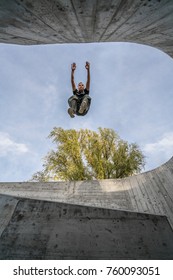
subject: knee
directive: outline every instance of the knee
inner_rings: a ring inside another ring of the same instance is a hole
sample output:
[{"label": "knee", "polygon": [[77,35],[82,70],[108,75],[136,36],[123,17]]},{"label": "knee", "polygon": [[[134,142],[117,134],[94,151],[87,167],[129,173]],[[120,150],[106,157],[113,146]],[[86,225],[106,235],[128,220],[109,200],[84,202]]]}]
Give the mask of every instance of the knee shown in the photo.
[{"label": "knee", "polygon": [[71,95],[73,96],[69,96],[71,97],[67,100],[69,101],[73,101],[71,100],[75,99],[75,96]]},{"label": "knee", "polygon": [[71,96],[68,100],[68,104],[71,104],[74,100],[76,102],[78,98],[75,96]]},{"label": "knee", "polygon": [[91,100],[91,98],[87,93],[84,97],[84,99]]}]

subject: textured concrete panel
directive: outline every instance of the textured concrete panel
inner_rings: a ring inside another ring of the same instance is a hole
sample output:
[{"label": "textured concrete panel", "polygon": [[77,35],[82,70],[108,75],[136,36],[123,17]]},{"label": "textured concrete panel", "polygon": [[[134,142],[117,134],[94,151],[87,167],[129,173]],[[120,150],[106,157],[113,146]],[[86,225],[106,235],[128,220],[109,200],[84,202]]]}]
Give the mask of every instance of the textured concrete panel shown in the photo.
[{"label": "textured concrete panel", "polygon": [[10,197],[2,196],[0,194],[0,236],[8,224],[12,216],[18,201],[19,200],[12,197]]},{"label": "textured concrete panel", "polygon": [[11,219],[0,237],[0,259],[173,259],[173,232],[165,216],[160,216],[112,210],[90,207],[84,207],[80,206],[26,199],[20,199],[17,204]]},{"label": "textured concrete panel", "polygon": [[119,0],[88,0],[84,1],[80,0],[0,0],[0,42],[14,44],[24,44],[28,45],[35,44],[75,43],[90,42],[132,42],[149,45],[160,49],[172,56],[173,56],[173,0]]}]

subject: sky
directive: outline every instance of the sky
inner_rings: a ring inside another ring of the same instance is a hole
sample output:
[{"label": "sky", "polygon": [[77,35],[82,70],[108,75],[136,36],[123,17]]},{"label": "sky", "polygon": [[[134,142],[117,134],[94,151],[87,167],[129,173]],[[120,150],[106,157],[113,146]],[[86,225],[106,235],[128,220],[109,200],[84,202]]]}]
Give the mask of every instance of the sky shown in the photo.
[{"label": "sky", "polygon": [[[35,172],[42,170],[43,159],[49,151],[55,147],[48,135],[54,127],[61,127],[65,129],[76,129],[85,128],[97,131],[98,127],[114,129],[123,140],[138,144],[145,157],[146,164],[143,172],[156,168],[171,158],[173,154],[173,124],[172,119],[173,97],[172,91],[173,87],[173,62],[171,57],[159,50],[152,47],[130,43],[90,43],[86,44],[66,44],[27,46],[0,44],[0,166],[0,182],[21,182],[30,180]],[[90,62],[91,72],[91,79],[90,94],[92,101],[88,114],[84,117],[77,116],[72,120],[67,113],[68,105],[67,100],[72,94],[70,79],[71,69],[71,63],[76,62],[75,80],[76,84],[81,81],[86,83],[86,73],[85,64],[86,60]]]}]

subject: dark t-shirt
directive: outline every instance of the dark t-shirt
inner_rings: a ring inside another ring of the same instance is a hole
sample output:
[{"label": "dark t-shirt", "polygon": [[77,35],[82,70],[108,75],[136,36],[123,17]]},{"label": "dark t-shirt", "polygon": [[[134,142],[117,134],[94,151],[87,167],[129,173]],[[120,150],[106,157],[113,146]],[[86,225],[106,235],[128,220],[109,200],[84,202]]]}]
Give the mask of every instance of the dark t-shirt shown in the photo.
[{"label": "dark t-shirt", "polygon": [[89,94],[89,91],[85,88],[83,92],[79,92],[76,88],[74,92],[73,90],[73,94],[80,98],[82,98],[87,94]]}]

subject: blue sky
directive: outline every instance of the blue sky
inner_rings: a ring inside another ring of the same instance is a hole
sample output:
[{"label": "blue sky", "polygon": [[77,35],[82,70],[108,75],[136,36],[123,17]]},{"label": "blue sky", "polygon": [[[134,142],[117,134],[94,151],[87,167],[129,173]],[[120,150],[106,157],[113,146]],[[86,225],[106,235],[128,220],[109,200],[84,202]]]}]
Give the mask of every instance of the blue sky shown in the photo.
[{"label": "blue sky", "polygon": [[[152,169],[167,161],[173,154],[173,124],[172,119],[173,97],[172,91],[173,87],[173,61],[168,55],[152,47],[129,43],[101,43],[97,44],[73,44],[30,46],[24,46],[0,44],[0,168],[0,182],[18,182],[30,180],[34,172],[42,170],[42,160],[49,150],[54,146],[48,136],[53,127],[73,128],[77,129],[84,128],[95,130],[99,127],[105,127],[114,129],[122,139],[130,143],[134,142],[138,144],[146,157],[145,171]],[[72,120],[67,113],[68,106],[67,99],[72,94],[70,81],[71,63],[76,62],[77,66],[75,77],[76,84],[80,81],[86,82],[86,73],[85,64],[86,60],[91,62],[91,85],[90,92],[92,99],[92,103],[89,113],[84,117],[76,117]]]}]

